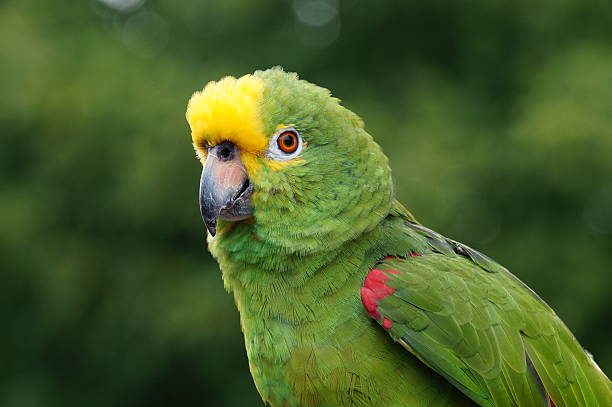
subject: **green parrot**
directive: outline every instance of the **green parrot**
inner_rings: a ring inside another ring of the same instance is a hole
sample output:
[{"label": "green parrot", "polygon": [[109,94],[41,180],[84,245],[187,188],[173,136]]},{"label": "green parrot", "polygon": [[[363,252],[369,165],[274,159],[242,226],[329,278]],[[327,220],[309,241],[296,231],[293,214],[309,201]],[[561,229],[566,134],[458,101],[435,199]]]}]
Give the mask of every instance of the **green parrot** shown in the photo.
[{"label": "green parrot", "polygon": [[386,156],[365,129],[362,120],[332,97],[328,90],[299,79],[297,75],[275,68],[239,78],[228,77],[209,83],[190,99],[186,113],[194,147],[203,167],[200,182],[200,210],[208,230],[208,248],[220,264],[225,288],[233,294],[240,316],[251,373],[262,399],[271,406],[612,406],[612,384],[551,308],[536,294],[504,267],[473,249],[420,225],[395,198],[391,173]]}]

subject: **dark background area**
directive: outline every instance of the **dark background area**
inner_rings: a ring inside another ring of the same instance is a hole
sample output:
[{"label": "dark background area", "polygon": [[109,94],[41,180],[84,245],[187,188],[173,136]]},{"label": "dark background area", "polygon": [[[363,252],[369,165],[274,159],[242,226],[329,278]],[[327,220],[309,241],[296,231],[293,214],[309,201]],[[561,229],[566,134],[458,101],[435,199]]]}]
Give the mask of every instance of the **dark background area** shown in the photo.
[{"label": "dark background area", "polygon": [[365,120],[366,127],[391,158],[399,198],[426,226],[481,250],[501,262],[538,292],[558,313],[607,373],[611,373],[612,267],[612,2],[605,0],[549,0],[391,1],[341,0],[251,1],[92,0],[66,3],[23,0],[10,0],[0,3],[0,406],[72,406],[261,405],[249,373],[238,318],[231,296],[224,292],[219,270],[207,252],[196,200],[200,167],[193,153],[184,113],[188,97],[208,81],[279,65],[329,89]]}]

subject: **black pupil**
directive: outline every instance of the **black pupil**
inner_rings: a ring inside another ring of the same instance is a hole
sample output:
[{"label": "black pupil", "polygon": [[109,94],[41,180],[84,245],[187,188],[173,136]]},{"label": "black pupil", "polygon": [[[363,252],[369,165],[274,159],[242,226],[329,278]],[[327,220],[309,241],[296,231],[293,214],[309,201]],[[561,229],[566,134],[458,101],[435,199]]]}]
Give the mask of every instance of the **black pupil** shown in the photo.
[{"label": "black pupil", "polygon": [[295,144],[295,136],[289,133],[282,135],[281,142],[283,147],[288,149],[292,148]]}]

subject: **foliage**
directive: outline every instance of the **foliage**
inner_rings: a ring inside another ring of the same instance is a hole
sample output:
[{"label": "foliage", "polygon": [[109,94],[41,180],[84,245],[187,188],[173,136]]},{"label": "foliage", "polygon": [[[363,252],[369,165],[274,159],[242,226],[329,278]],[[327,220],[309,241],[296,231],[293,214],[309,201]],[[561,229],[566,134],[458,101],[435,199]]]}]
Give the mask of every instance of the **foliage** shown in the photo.
[{"label": "foliage", "polygon": [[612,7],[605,1],[450,1],[370,2],[362,0],[226,1],[114,0],[74,2],[68,6],[29,0],[7,0],[0,5],[0,79],[3,106],[0,112],[0,254],[3,262],[0,307],[3,326],[0,342],[0,404],[4,406],[88,406],[215,405],[260,405],[249,374],[238,318],[230,295],[224,292],[217,267],[207,253],[197,206],[199,167],[191,147],[184,112],[189,95],[210,80],[279,65],[331,90],[358,114],[392,160],[399,198],[427,226],[484,251],[512,270],[551,304],[608,373],[612,367],[610,282],[612,259]]}]

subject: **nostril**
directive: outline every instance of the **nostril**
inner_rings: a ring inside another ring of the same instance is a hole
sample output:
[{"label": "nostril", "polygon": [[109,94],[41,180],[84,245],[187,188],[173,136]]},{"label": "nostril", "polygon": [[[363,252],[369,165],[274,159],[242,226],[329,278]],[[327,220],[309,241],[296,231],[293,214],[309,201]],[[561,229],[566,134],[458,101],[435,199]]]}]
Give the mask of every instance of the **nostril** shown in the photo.
[{"label": "nostril", "polygon": [[218,158],[224,161],[228,161],[232,159],[233,158],[234,150],[233,145],[232,145],[228,143],[224,143],[220,145],[219,145],[216,152]]}]

